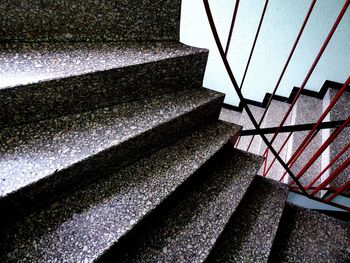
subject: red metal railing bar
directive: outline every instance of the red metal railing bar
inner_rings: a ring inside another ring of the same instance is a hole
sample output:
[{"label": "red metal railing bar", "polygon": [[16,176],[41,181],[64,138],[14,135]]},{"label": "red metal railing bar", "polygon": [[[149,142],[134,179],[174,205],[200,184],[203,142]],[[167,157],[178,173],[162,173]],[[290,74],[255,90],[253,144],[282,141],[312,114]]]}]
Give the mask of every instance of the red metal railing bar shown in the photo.
[{"label": "red metal railing bar", "polygon": [[[289,133],[282,146],[279,150],[278,152],[279,156],[281,152],[285,144],[286,144],[293,133],[292,131],[291,133]],[[264,173],[263,176],[266,176],[273,165],[276,159],[275,157],[274,157],[268,168]],[[268,151],[267,154],[268,156]],[[267,157],[266,158],[267,160]]]},{"label": "red metal railing bar", "polygon": [[235,147],[238,147],[241,137],[240,135],[235,145]]},{"label": "red metal railing bar", "polygon": [[[337,102],[341,96],[345,91],[347,87],[350,83],[350,75],[342,87],[337,93],[326,109],[322,114],[316,123],[310,131],[296,150],[292,156],[287,162],[288,167],[291,168],[297,160],[313,139],[312,136],[316,136],[313,134],[316,133],[318,128],[330,111]],[[284,177],[286,173],[284,173],[282,177]]]},{"label": "red metal railing bar", "polygon": [[264,163],[263,176],[266,176],[266,172],[267,162],[269,154],[268,153],[269,153],[268,151],[266,155],[265,158]]},{"label": "red metal railing bar", "polygon": [[[315,139],[314,138],[317,134],[318,130],[312,135],[313,136],[309,139],[311,140]],[[281,177],[280,180],[281,183],[284,178],[286,174],[285,172]],[[281,148],[283,148],[282,146]]]},{"label": "red metal railing bar", "polygon": [[265,15],[267,8],[269,0],[265,0],[265,2],[262,13],[260,19],[258,27],[256,32],[249,56],[244,72],[240,86],[240,90],[242,89],[245,79],[250,63],[252,57],[256,44],[260,31]]},{"label": "red metal railing bar", "polygon": [[288,173],[292,179],[296,181],[297,186],[299,186],[301,190],[304,195],[309,196],[309,194],[305,191],[303,187],[295,177],[293,173],[292,173],[284,162],[272,146],[269,141],[266,137],[261,131],[259,126],[248,106],[243,96],[235,78],[232,71],[229,63],[225,55],[215,24],[210,8],[208,0],[203,0],[204,5],[207,15],[208,21],[210,25],[213,35],[215,41],[220,55],[228,75],[233,86],[242,104],[255,128],[258,132],[264,142],[271,151],[276,157],[283,167]]},{"label": "red metal railing bar", "polygon": [[[339,134],[347,125],[350,121],[350,114],[348,117],[341,126],[336,129],[331,135],[321,146],[316,152],[309,160],[300,171],[296,176],[296,178],[300,178],[311,166],[316,160],[330,144]],[[289,185],[291,186],[293,183],[292,181]]]},{"label": "red metal railing bar", "polygon": [[236,0],[236,1],[233,13],[231,24],[228,37],[225,51],[225,56],[227,57],[228,52],[231,41],[233,30],[236,18],[239,5],[240,0]]},{"label": "red metal railing bar", "polygon": [[344,184],[344,186],[340,188],[334,193],[327,198],[326,198],[325,202],[329,202],[333,200],[335,197],[344,192],[350,189],[350,179],[348,182]]},{"label": "red metal railing bar", "polygon": [[323,188],[329,184],[343,171],[350,165],[350,157],[345,161],[338,167],[337,168],[327,179],[320,184],[317,188],[312,191],[311,195],[315,195],[318,191],[322,190]]},{"label": "red metal railing bar", "polygon": [[[343,17],[350,3],[350,0],[347,0],[343,6],[331,29],[326,38],[315,59],[304,80],[302,83],[291,104],[280,124],[279,127],[275,133],[269,143],[273,143],[280,129],[283,125],[288,117],[296,102],[305,86],[318,63],[321,57],[329,43],[335,31]],[[266,148],[265,152],[269,150]]]},{"label": "red metal railing bar", "polygon": [[306,190],[308,190],[313,187],[313,186],[321,177],[336,161],[349,149],[350,145],[350,143],[342,149],[331,161],[319,174],[306,188]]},{"label": "red metal railing bar", "polygon": [[[274,96],[276,93],[282,79],[288,66],[296,48],[303,33],[306,25],[308,21],[313,9],[316,2],[316,0],[313,0],[310,5],[310,6],[299,31],[296,39],[289,54],[286,62],[279,77],[277,82],[271,95],[261,118],[259,122],[260,127],[262,123],[269,108]],[[252,142],[254,138],[254,136],[253,136],[249,144],[247,151],[248,151]]]}]

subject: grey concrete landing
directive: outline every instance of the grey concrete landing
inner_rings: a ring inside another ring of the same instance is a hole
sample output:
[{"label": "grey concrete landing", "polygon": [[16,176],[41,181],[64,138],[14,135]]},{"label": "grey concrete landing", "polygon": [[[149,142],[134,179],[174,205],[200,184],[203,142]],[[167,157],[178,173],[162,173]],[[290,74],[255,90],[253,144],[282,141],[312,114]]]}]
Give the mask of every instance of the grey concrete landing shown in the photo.
[{"label": "grey concrete landing", "polygon": [[261,162],[261,158],[235,150],[233,153],[229,154],[211,169],[203,173],[206,177],[201,180],[194,190],[185,195],[174,207],[169,208],[169,211],[162,217],[155,219],[153,226],[148,229],[143,231],[134,243],[128,247],[120,257],[115,257],[114,260],[118,262],[201,262],[206,258],[216,242],[233,212],[234,212],[251,182]]},{"label": "grey concrete landing", "polygon": [[287,196],[287,186],[263,177],[256,176],[241,202],[226,227],[208,258],[205,262],[267,262],[284,207]]},{"label": "grey concrete landing", "polygon": [[[108,178],[76,191],[69,196],[54,203],[47,209],[33,213],[14,224],[0,231],[0,262],[6,262],[22,261],[28,262],[93,262],[122,237],[126,235],[131,229],[190,177],[226,144],[238,130],[237,126],[221,122],[216,122],[169,146],[119,171],[112,172]],[[198,212],[196,227],[191,230],[195,231],[199,226],[204,232],[209,224],[213,224],[205,242],[204,250],[211,246],[211,240],[217,235],[219,230],[218,226],[223,227],[225,223],[224,219],[217,222],[209,221],[209,211],[211,216],[228,215],[243,194],[252,179],[252,174],[257,168],[259,158],[242,154],[236,154],[232,161],[229,175],[221,174],[206,183],[206,187],[192,195],[197,199],[185,203],[185,207],[174,210],[175,214]],[[189,210],[189,206],[195,208],[198,203],[200,210]],[[187,234],[196,233],[187,228]],[[159,251],[163,253],[163,246]],[[159,236],[166,233],[162,232]]]}]

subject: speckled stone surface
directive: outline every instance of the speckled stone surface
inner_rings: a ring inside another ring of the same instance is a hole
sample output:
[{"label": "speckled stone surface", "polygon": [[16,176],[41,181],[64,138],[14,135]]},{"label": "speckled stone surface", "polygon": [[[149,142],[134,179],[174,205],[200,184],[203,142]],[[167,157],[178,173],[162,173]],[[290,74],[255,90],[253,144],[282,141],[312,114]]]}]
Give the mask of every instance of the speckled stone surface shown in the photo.
[{"label": "speckled stone surface", "polygon": [[112,42],[114,43],[34,43],[0,44],[0,75],[1,79],[0,88],[0,126],[13,125],[17,123],[33,121],[108,106],[113,104],[145,98],[188,88],[201,86],[208,54],[207,50],[189,47],[180,43],[160,42],[143,43],[145,42],[131,43]]},{"label": "speckled stone surface", "polygon": [[[276,100],[272,100],[272,102],[269,108],[262,126],[264,128],[275,127],[279,127],[282,120],[290,105],[290,104]],[[271,168],[269,172],[266,176],[269,178],[276,180],[279,180],[284,172],[284,169],[280,163],[276,160]],[[288,133],[280,133],[276,138],[272,144],[276,151],[278,152],[280,148],[283,144],[288,136]],[[287,151],[287,145],[281,151],[279,155],[286,163]],[[267,167],[269,167],[271,163],[275,156],[270,152],[267,159]],[[263,155],[266,148],[266,145],[262,140],[259,152],[260,155]],[[291,118],[292,120],[291,113],[286,120],[283,126],[291,125]],[[270,140],[274,134],[269,134],[265,136]]]},{"label": "speckled stone surface", "polygon": [[279,262],[307,263],[334,262],[350,262],[350,225],[333,218],[327,216],[310,210],[287,204],[274,242],[272,252],[268,262],[274,263]]},{"label": "speckled stone surface", "polygon": [[145,100],[121,104],[111,107],[83,113],[70,115],[13,128],[6,128],[1,130],[0,167],[0,210],[17,210],[18,206],[23,206],[21,202],[32,202],[33,207],[37,198],[42,199],[41,195],[53,195],[54,191],[58,193],[78,184],[102,176],[110,171],[123,166],[176,139],[192,131],[199,126],[216,120],[219,114],[224,95],[216,92],[204,89],[193,89]]},{"label": "speckled stone surface", "polygon": [[[345,120],[349,116],[350,112],[350,92],[344,92],[342,96],[339,99],[330,112],[329,117],[330,121],[341,120]],[[341,132],[331,145],[329,149],[330,160],[332,160],[346,145],[350,143],[350,127],[347,127]],[[332,182],[331,186],[337,188],[342,186],[350,180],[350,167],[348,167]],[[330,174],[345,161],[350,157],[350,150],[348,149],[338,160],[330,169]],[[333,89],[329,89],[329,93],[331,101],[335,97],[338,90]],[[350,197],[350,189],[346,192]],[[330,133],[331,133],[335,130],[331,128]]]},{"label": "speckled stone surface", "polygon": [[[322,114],[323,108],[322,100],[311,96],[301,95],[298,100],[295,111],[295,119],[294,123],[296,124],[315,123]],[[292,172],[296,175],[300,171],[322,144],[322,132],[319,132],[314,138],[307,148],[303,152],[295,163],[291,168]],[[306,186],[313,181],[313,179],[321,172],[322,160],[321,155],[309,168],[305,173],[300,179],[301,183]],[[309,132],[310,131],[301,131],[299,132],[295,132],[292,136],[292,154],[297,149]],[[321,182],[316,182],[315,185],[316,186]]]},{"label": "speckled stone surface", "polygon": [[238,124],[241,117],[242,113],[238,111],[236,111],[229,109],[223,107],[221,110],[219,117],[219,119],[228,122]]},{"label": "speckled stone surface", "polygon": [[233,215],[220,238],[206,261],[207,262],[267,262],[271,249],[273,241],[275,237],[287,196],[287,189],[286,185],[278,183],[275,181],[258,176],[256,176],[237,209]]},{"label": "speckled stone surface", "polygon": [[[26,262],[92,262],[123,236],[145,216],[185,181],[225,145],[240,128],[232,124],[216,122],[165,148],[145,158],[140,160],[118,172],[113,172],[111,177],[107,178],[73,193],[68,197],[56,202],[48,209],[34,213],[1,232],[0,257],[1,262],[21,261]],[[249,175],[257,167],[257,158],[239,154],[232,160],[235,167],[230,169],[235,173],[235,181],[229,176],[221,182],[232,191],[238,187],[246,187],[251,179]],[[213,201],[211,208],[221,200],[222,204],[231,202],[220,199],[228,196],[224,188],[221,195],[216,192],[224,186],[218,183],[214,185],[208,184],[213,190],[207,189],[207,194],[211,193],[210,197]],[[210,198],[203,191],[203,208]],[[225,208],[217,207],[217,213],[230,213]],[[243,189],[236,194],[238,199],[244,193]],[[232,187],[228,182],[236,182]],[[212,225],[215,233],[215,225]]]},{"label": "speckled stone surface", "polygon": [[116,262],[202,262],[208,255],[233,212],[238,205],[261,163],[261,158],[250,154],[236,150],[229,154],[211,169],[207,171],[208,175],[196,187],[181,198],[177,204],[166,213],[155,221],[154,225],[145,231],[132,246],[129,247],[120,257],[116,257]]},{"label": "speckled stone surface", "polygon": [[[244,110],[243,109],[239,123],[245,129],[254,129],[254,127],[246,111]],[[261,139],[259,136],[255,136],[251,146],[249,150],[249,152],[256,154],[259,154],[259,151],[261,143]],[[251,110],[254,117],[257,121],[259,121],[263,113],[264,109],[253,105],[249,105],[250,110]],[[245,136],[240,138],[240,141],[237,147],[239,149],[246,151],[252,136]]]},{"label": "speckled stone surface", "polygon": [[11,1],[2,1],[0,7],[0,41],[103,41],[128,40],[178,40],[179,36],[180,16],[181,0],[146,0],[136,1],[118,0],[114,1],[94,0],[87,0],[83,1],[75,0],[66,1],[66,0],[49,1],[29,0],[24,1],[16,0]]}]

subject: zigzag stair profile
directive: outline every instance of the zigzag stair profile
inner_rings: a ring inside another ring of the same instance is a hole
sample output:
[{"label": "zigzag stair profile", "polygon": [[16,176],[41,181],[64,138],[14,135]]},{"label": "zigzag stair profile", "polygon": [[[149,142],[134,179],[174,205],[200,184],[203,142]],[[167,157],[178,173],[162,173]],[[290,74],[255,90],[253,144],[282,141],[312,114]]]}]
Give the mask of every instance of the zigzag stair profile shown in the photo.
[{"label": "zigzag stair profile", "polygon": [[[350,260],[350,226],[330,217],[287,204],[288,186],[257,175],[263,157],[232,148],[243,127],[218,120],[225,95],[201,87],[208,54],[207,50],[187,46],[179,42],[180,1],[142,1],[138,4],[131,1],[63,1],[47,2],[30,0],[21,2],[9,1],[0,4],[0,164],[0,262],[269,262],[345,262]],[[313,238],[312,249],[308,251],[307,238]],[[319,243],[328,250],[324,253],[316,248]]]}]

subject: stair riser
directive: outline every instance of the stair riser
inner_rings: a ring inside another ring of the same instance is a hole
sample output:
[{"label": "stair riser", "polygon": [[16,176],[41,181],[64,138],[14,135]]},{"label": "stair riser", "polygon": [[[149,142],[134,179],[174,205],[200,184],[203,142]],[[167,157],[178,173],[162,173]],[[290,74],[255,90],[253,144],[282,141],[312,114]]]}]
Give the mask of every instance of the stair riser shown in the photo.
[{"label": "stair riser", "polygon": [[132,66],[61,79],[0,90],[0,126],[3,127],[55,117],[89,110],[129,101],[138,100],[145,98],[162,94],[194,87],[200,87],[202,82],[208,54],[208,52],[203,53]]},{"label": "stair riser", "polygon": [[72,0],[68,2],[63,0],[55,1],[39,1],[35,0],[23,1],[5,1],[0,8],[0,23],[2,26],[0,30],[0,41],[73,41],[103,41],[146,40],[178,40],[179,36],[180,7],[181,1],[165,0],[146,0],[138,1],[136,5],[134,1],[100,1],[88,0],[86,1]]},{"label": "stair riser", "polygon": [[101,152],[43,179],[34,184],[27,186],[0,199],[0,213],[7,215],[1,219],[3,225],[12,220],[52,202],[64,194],[81,186],[92,182],[102,177],[107,176],[112,172],[117,170],[158,149],[180,138],[189,134],[196,129],[217,119],[220,111],[224,96],[220,96],[215,99],[193,110],[139,135],[131,138],[124,142]]}]

